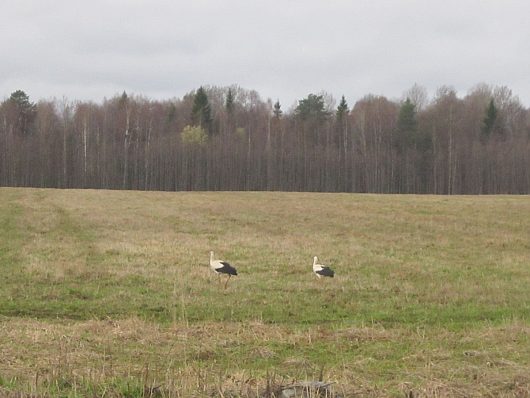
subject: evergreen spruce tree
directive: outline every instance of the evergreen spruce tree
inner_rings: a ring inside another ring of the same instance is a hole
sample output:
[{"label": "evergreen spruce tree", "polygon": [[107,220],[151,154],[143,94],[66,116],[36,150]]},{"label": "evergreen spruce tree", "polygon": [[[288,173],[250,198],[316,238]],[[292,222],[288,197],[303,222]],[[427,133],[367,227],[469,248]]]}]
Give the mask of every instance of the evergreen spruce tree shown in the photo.
[{"label": "evergreen spruce tree", "polygon": [[167,111],[166,123],[168,124],[172,123],[175,119],[177,114],[177,109],[174,103],[170,103],[170,104]]},{"label": "evergreen spruce tree", "polygon": [[123,92],[120,98],[119,102],[120,106],[124,106],[126,105],[128,100],[128,96],[126,92],[127,91],[123,91]]},{"label": "evergreen spruce tree", "polygon": [[486,114],[483,120],[482,133],[482,139],[487,140],[491,134],[494,128],[497,118],[498,112],[493,99],[491,99],[488,106],[486,110]]},{"label": "evergreen spruce tree", "polygon": [[281,118],[283,111],[281,110],[281,106],[279,100],[277,100],[273,107],[273,113],[275,118],[277,119]]},{"label": "evergreen spruce tree", "polygon": [[339,104],[337,108],[336,115],[338,120],[342,120],[344,116],[348,114],[349,110],[348,105],[345,99],[344,95],[343,95]]},{"label": "evergreen spruce tree", "polygon": [[415,105],[407,98],[405,102],[401,106],[398,118],[398,133],[397,140],[396,144],[399,150],[403,150],[404,148],[416,146],[417,142],[417,125]]},{"label": "evergreen spruce tree", "polygon": [[202,86],[197,90],[195,95],[192,109],[191,120],[194,125],[204,128],[209,134],[212,120],[211,115],[211,108],[205,91]]},{"label": "evergreen spruce tree", "polygon": [[235,105],[234,102],[234,97],[231,89],[229,88],[226,99],[225,103],[225,107],[228,114],[230,115],[233,113]]}]

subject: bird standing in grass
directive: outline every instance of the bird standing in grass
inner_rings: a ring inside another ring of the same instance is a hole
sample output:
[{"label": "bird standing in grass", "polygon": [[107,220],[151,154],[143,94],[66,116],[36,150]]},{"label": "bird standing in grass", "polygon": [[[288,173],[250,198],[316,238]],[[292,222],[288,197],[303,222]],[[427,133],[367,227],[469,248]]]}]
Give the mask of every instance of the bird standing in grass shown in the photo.
[{"label": "bird standing in grass", "polygon": [[222,274],[229,275],[225,283],[225,289],[226,289],[228,282],[232,275],[237,276],[237,270],[227,262],[219,260],[214,260],[214,252],[210,250],[210,268],[216,273],[220,276]]},{"label": "bird standing in grass", "polygon": [[323,276],[326,277],[334,277],[334,271],[329,267],[321,264],[317,264],[318,260],[317,256],[314,257],[313,267],[313,271],[319,279]]}]

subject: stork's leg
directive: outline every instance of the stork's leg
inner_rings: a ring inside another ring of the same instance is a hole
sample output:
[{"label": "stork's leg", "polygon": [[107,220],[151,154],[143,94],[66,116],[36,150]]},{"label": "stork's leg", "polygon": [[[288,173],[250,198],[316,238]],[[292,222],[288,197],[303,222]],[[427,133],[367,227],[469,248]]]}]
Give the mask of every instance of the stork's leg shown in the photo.
[{"label": "stork's leg", "polygon": [[228,282],[231,276],[231,274],[228,274],[228,277],[225,283],[224,289],[225,288],[226,290]]}]

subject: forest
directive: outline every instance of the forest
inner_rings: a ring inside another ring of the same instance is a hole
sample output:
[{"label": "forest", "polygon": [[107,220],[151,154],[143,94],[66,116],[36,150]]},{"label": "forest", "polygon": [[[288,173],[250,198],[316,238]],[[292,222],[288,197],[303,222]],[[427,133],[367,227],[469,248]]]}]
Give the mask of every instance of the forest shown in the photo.
[{"label": "forest", "polygon": [[56,188],[81,188],[176,191],[291,191],[444,194],[530,194],[530,112],[508,88],[479,84],[461,98],[452,87],[440,87],[431,99],[423,87],[414,84],[398,101],[378,95],[367,95],[350,105],[344,96],[338,100],[326,92],[311,94],[285,109],[279,101],[263,100],[257,92],[236,86],[225,87],[203,86],[179,98],[156,100],[125,93],[100,101],[40,100],[34,103],[23,90],[16,90],[0,104],[0,186]]}]

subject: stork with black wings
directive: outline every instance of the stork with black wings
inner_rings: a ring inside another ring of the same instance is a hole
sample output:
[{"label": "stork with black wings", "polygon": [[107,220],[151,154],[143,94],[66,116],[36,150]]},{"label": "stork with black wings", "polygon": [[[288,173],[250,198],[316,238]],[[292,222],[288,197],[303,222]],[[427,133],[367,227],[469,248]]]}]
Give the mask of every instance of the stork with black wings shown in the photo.
[{"label": "stork with black wings", "polygon": [[225,290],[229,281],[232,275],[237,276],[237,270],[232,266],[228,262],[220,260],[214,260],[214,252],[210,250],[210,267],[216,274],[220,275],[224,274],[228,276],[224,286]]},{"label": "stork with black wings", "polygon": [[318,262],[318,259],[315,255],[313,265],[313,271],[318,278],[325,277],[334,277],[334,272],[330,267],[320,264],[316,263]]}]

